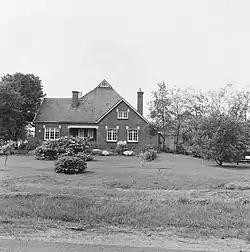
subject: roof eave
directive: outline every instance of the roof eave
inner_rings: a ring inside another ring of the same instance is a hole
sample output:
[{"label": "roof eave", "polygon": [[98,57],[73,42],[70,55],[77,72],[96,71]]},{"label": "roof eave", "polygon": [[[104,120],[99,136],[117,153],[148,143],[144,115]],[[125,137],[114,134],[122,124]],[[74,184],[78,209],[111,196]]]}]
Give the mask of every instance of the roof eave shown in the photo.
[{"label": "roof eave", "polygon": [[59,123],[64,124],[96,124],[96,122],[94,121],[81,122],[77,121],[36,121],[33,123],[56,123],[61,124]]}]

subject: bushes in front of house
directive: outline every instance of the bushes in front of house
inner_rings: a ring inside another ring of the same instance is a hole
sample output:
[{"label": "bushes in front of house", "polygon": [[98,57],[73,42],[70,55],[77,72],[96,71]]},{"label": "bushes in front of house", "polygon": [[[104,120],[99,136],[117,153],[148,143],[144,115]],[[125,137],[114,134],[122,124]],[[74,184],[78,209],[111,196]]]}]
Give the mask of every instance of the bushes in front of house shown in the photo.
[{"label": "bushes in front of house", "polygon": [[150,150],[148,150],[143,153],[143,156],[144,160],[150,161],[154,160],[157,156],[157,151],[152,149]]},{"label": "bushes in front of house", "polygon": [[89,155],[91,151],[87,141],[81,138],[67,137],[63,137],[56,140],[51,141],[47,141],[42,144],[42,146],[38,147],[35,151],[35,155],[36,159],[41,160],[57,160],[59,157],[64,156],[73,156],[79,153],[83,153],[87,155]]},{"label": "bushes in front of house", "polygon": [[63,156],[58,159],[55,163],[55,172],[57,173],[72,174],[76,174],[83,173],[87,167],[87,164],[85,158],[82,158],[84,157],[79,155],[77,156]]},{"label": "bushes in front of house", "polygon": [[118,155],[122,155],[124,152],[125,151],[129,150],[128,149],[127,142],[125,141],[118,141],[117,144],[115,151],[116,154]]},{"label": "bushes in front of house", "polygon": [[26,151],[28,153],[29,151],[33,151],[34,150],[40,146],[42,145],[43,141],[35,137],[29,137],[19,145],[18,149],[22,151]]},{"label": "bushes in front of house", "polygon": [[9,155],[16,154],[17,144],[17,142],[10,140],[8,141],[1,141],[0,150],[0,155]]},{"label": "bushes in front of house", "polygon": [[140,154],[141,158],[142,158],[147,161],[151,161],[155,159],[156,157],[157,159],[157,152],[154,148],[153,146],[149,145],[145,145],[141,150]]},{"label": "bushes in front of house", "polygon": [[87,141],[81,138],[67,137],[63,137],[56,140],[44,142],[41,146],[36,149],[35,152],[36,159],[41,160],[56,160],[55,165],[55,172],[57,173],[74,174],[83,173],[87,167],[86,161],[93,160],[92,156],[90,156],[90,148]]}]

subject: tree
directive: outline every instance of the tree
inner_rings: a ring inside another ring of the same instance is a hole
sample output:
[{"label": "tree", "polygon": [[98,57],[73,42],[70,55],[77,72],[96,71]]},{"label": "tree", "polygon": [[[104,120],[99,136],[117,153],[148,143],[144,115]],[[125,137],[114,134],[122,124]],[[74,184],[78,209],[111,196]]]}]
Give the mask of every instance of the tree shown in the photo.
[{"label": "tree", "polygon": [[[13,122],[12,129],[11,127],[12,132],[9,136],[9,138],[16,141],[17,140],[24,137],[27,125],[31,123],[40,104],[43,97],[45,96],[43,92],[43,88],[40,78],[32,74],[28,74],[16,73],[12,75],[8,74],[1,78],[2,82],[1,86],[8,86],[8,88],[14,92],[19,95],[21,101],[22,101],[18,111],[14,116],[12,116]],[[12,105],[6,106],[10,111]],[[5,127],[5,132],[7,129]],[[0,114],[1,117],[3,114]],[[0,112],[4,113],[4,111]]]},{"label": "tree", "polygon": [[249,123],[238,120],[234,117],[230,115],[223,113],[216,113],[202,119],[198,128],[196,131],[196,136],[194,139],[194,145],[196,149],[203,158],[214,159],[220,166],[225,162],[235,162],[238,164],[243,157],[244,153],[249,145],[250,143],[250,130]]},{"label": "tree", "polygon": [[176,150],[180,150],[198,157],[213,159],[220,164],[224,162],[239,162],[248,146],[249,142],[249,123],[247,120],[247,116],[249,108],[250,93],[245,90],[240,90],[231,84],[229,84],[217,90],[210,90],[206,92],[200,90],[196,90],[190,87],[185,89],[175,88],[170,88],[163,83],[158,84],[158,90],[153,92],[153,100],[150,104],[150,117],[155,125],[159,126],[160,131],[166,136],[169,134],[176,136]]},{"label": "tree", "polygon": [[169,109],[170,110],[171,118],[170,128],[171,132],[176,138],[175,142],[177,151],[180,147],[180,142],[183,138],[183,133],[185,132],[187,120],[189,119],[191,114],[188,110],[188,99],[190,94],[188,93],[188,89],[182,89],[174,87],[174,88],[169,89],[170,97],[170,101],[171,101]]},{"label": "tree", "polygon": [[206,106],[204,96],[201,92],[196,92],[194,89],[190,88],[181,89],[176,87],[170,88],[163,82],[157,85],[159,90],[153,91],[153,99],[150,104],[150,117],[154,124],[160,127],[160,130],[164,137],[167,137],[167,135],[173,135],[175,138],[175,142],[176,150],[180,149],[185,135],[189,134],[190,128],[190,120],[194,120],[194,118],[200,116],[205,110]]},{"label": "tree", "polygon": [[158,125],[157,126],[165,138],[168,132],[171,120],[171,113],[170,109],[171,101],[170,93],[164,81],[162,83],[158,83],[158,88],[157,90],[152,92],[153,99],[149,104],[150,117],[154,125]]},{"label": "tree", "polygon": [[241,120],[246,121],[247,119],[247,113],[249,108],[250,94],[248,91],[241,90],[237,92],[233,92],[233,93],[231,96],[229,108],[229,114]]},{"label": "tree", "polygon": [[21,113],[22,112],[22,108],[24,101],[22,96],[10,86],[4,83],[1,83],[0,88],[0,131],[3,138],[7,140],[8,139],[16,139],[23,131],[23,127],[19,128],[20,123],[23,121]]}]

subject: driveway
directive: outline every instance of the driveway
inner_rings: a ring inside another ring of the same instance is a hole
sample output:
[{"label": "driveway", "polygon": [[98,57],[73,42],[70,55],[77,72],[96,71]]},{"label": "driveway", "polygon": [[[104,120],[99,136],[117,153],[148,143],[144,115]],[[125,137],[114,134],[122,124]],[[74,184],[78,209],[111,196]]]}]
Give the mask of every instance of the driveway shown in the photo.
[{"label": "driveway", "polygon": [[[158,248],[144,247],[131,247],[127,246],[105,245],[100,245],[78,244],[48,242],[30,241],[13,240],[7,239],[0,239],[0,252],[187,252],[191,250],[178,250]],[[203,252],[201,251],[195,251],[198,252]]]}]

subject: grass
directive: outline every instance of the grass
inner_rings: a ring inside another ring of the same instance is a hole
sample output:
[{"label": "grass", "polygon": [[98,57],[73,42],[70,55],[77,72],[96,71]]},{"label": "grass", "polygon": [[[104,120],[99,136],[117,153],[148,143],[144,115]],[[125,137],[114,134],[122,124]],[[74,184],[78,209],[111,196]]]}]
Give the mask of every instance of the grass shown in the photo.
[{"label": "grass", "polygon": [[250,167],[243,165],[237,170],[229,165],[226,169],[215,166],[211,163],[179,155],[161,154],[158,159],[142,167],[136,157],[98,157],[96,162],[88,163],[88,172],[81,175],[65,175],[53,173],[53,161],[38,161],[26,156],[11,156],[8,165],[0,173],[0,181],[2,194],[0,194],[0,221],[2,225],[10,225],[9,220],[28,220],[33,223],[34,221],[76,223],[81,227],[99,227],[116,226],[135,229],[148,229],[153,230],[174,228],[175,232],[184,236],[190,233],[201,236],[245,237],[250,226],[249,212],[250,208],[249,199],[249,187],[247,181],[250,181]]},{"label": "grass", "polygon": [[250,208],[249,204],[244,204],[207,201],[207,204],[180,199],[171,199],[161,202],[154,200],[148,201],[134,198],[126,201],[117,200],[110,198],[103,198],[79,197],[68,195],[59,195],[31,194],[29,195],[6,195],[0,197],[0,215],[5,218],[14,218],[42,219],[76,223],[79,222],[81,226],[100,226],[105,227],[109,225],[126,227],[136,229],[140,229],[144,228],[152,230],[160,229],[165,229],[169,227],[173,227],[177,229],[189,228],[198,230],[198,232],[206,230],[206,235],[211,235],[217,230],[223,230],[226,226],[230,232],[226,235],[235,237],[234,231],[238,229],[237,237],[244,235],[245,230],[250,227],[250,223],[247,220],[247,214]]}]

